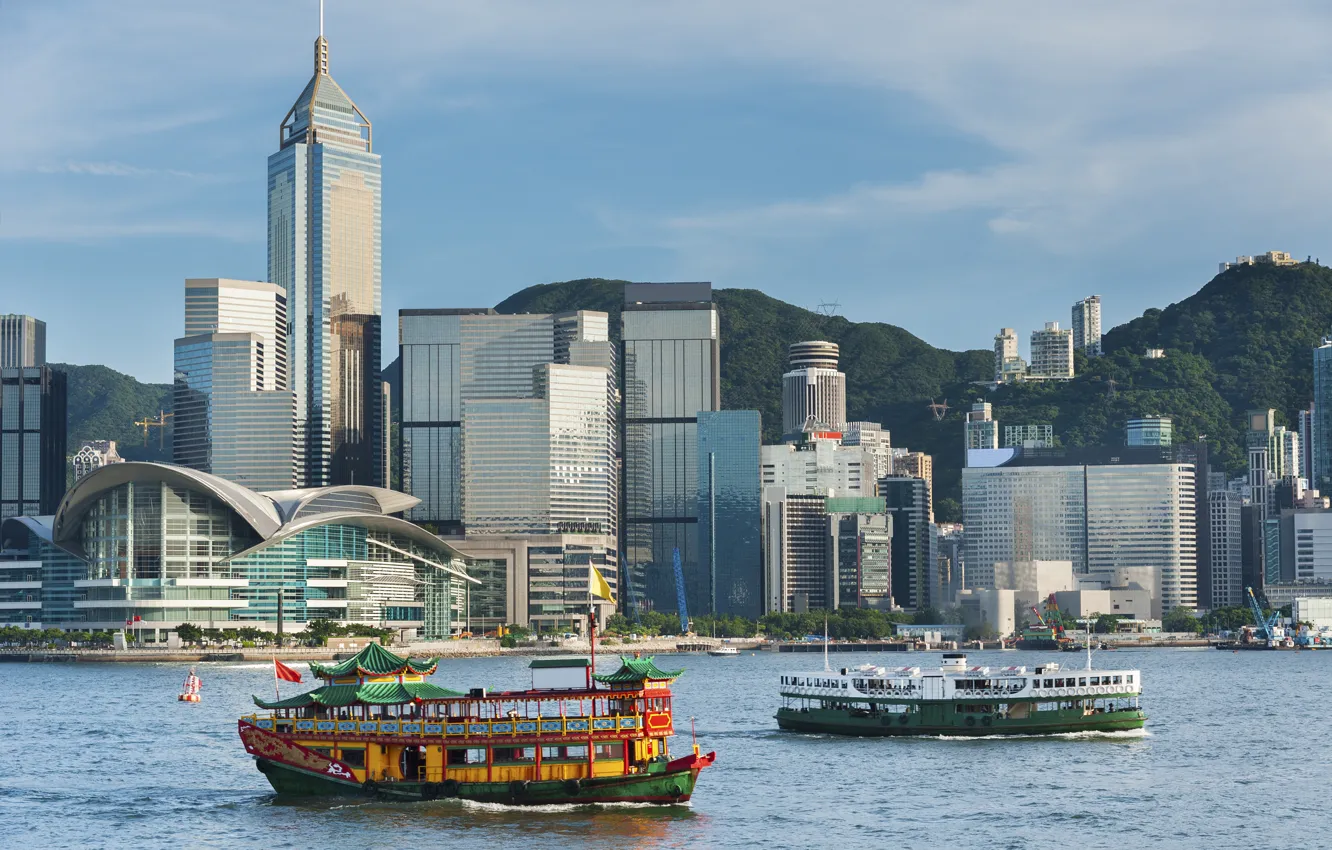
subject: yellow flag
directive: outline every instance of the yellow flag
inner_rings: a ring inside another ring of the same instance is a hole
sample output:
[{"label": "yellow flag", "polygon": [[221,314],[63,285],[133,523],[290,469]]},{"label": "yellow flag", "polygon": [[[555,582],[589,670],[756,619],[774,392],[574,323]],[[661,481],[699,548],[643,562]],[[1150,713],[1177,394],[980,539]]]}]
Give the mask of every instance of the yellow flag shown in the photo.
[{"label": "yellow flag", "polygon": [[598,597],[609,601],[615,603],[610,586],[604,577],[595,566],[591,566],[591,590],[592,594]]}]

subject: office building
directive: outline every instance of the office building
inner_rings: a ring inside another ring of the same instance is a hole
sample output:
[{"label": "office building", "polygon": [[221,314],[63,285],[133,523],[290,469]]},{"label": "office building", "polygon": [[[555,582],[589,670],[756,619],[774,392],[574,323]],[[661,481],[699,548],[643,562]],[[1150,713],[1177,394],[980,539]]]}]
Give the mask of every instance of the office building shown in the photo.
[{"label": "office building", "polygon": [[174,463],[214,475],[256,491],[293,489],[297,482],[296,454],[293,431],[295,401],[291,391],[260,389],[265,375],[266,355],[264,338],[258,333],[213,333],[180,338],[175,341],[173,397],[174,424],[172,454]]},{"label": "office building", "polygon": [[1042,330],[1033,331],[1031,335],[1031,361],[1027,376],[1053,379],[1070,379],[1074,377],[1073,354],[1073,334],[1071,330],[1059,328],[1059,322],[1047,322]]},{"label": "office building", "polygon": [[1313,469],[1313,459],[1314,443],[1313,439],[1314,423],[1314,408],[1312,404],[1307,408],[1297,412],[1297,429],[1300,450],[1297,476],[1304,479],[1311,486],[1316,486]]},{"label": "office building", "polygon": [[116,450],[116,441],[96,440],[85,442],[72,458],[73,476],[75,483],[89,473],[107,464],[123,462],[123,459]]},{"label": "office building", "polygon": [[1313,353],[1313,368],[1314,394],[1312,422],[1312,456],[1311,485],[1324,492],[1332,491],[1332,336],[1325,337]]},{"label": "office building", "polygon": [[796,441],[808,425],[820,426],[829,430],[841,430],[846,421],[846,375],[838,370],[839,346],[823,340],[793,343],[789,349],[789,371],[783,375],[783,433],[787,440]]},{"label": "office building", "polygon": [[677,549],[686,572],[697,572],[703,555],[698,534],[697,431],[698,412],[720,410],[719,318],[711,297],[711,283],[633,283],[625,286],[621,336],[623,492],[622,546],[633,580],[642,587],[644,599],[657,611],[675,611],[676,603],[673,557]]},{"label": "office building", "polygon": [[875,457],[865,448],[844,446],[834,439],[813,439],[803,443],[762,446],[760,450],[762,486],[783,486],[788,492],[814,495],[875,496]]},{"label": "office building", "polygon": [[1275,432],[1274,409],[1248,411],[1246,417],[1248,428],[1245,437],[1248,461],[1249,484],[1252,503],[1261,510],[1264,522],[1273,509],[1274,486],[1279,479],[1278,467],[1279,457],[1275,448]]},{"label": "office building", "polygon": [[975,402],[966,414],[964,430],[964,452],[975,450],[999,449],[998,421],[993,418],[992,405],[987,402]]},{"label": "office building", "polygon": [[1197,585],[1197,520],[1194,464],[1174,462],[1173,454],[1156,448],[1120,448],[1013,450],[990,466],[971,465],[963,470],[963,510],[968,578],[970,586],[994,586],[996,562],[1070,561],[1075,573],[1110,573],[1125,568],[1140,568],[1152,572],[1153,594],[1168,609],[1177,605],[1195,606]]},{"label": "office building", "polygon": [[1102,350],[1101,321],[1101,299],[1099,295],[1093,295],[1074,303],[1071,313],[1071,326],[1074,351],[1082,351],[1089,357],[1101,356]]},{"label": "office building", "polygon": [[762,522],[765,577],[765,612],[800,612],[828,609],[830,605],[827,534],[826,495],[787,492],[785,487],[768,485],[762,489]]},{"label": "office building", "polygon": [[758,411],[701,411],[698,415],[698,501],[701,554],[700,569],[692,581],[685,575],[690,612],[729,614],[757,620],[763,613],[763,589],[760,463],[761,423]]},{"label": "office building", "polygon": [[0,369],[13,368],[37,368],[46,366],[46,327],[44,322],[31,316],[19,314],[2,314],[0,318]]},{"label": "office building", "polygon": [[880,423],[866,422],[848,422],[842,433],[842,445],[852,447],[858,447],[870,451],[874,458],[875,480],[891,474],[892,458],[891,435]]},{"label": "office building", "polygon": [[45,366],[0,368],[0,518],[20,515],[53,513],[65,491],[66,469],[67,390],[65,374]]},{"label": "office building", "polygon": [[934,573],[930,585],[931,597],[936,607],[956,606],[958,593],[966,587],[965,550],[965,540],[964,527],[959,523],[935,523],[932,527],[934,554]]},{"label": "office building", "polygon": [[1242,513],[1243,499],[1239,494],[1226,490],[1214,490],[1208,493],[1210,545],[1210,597],[1200,597],[1199,605],[1212,609],[1245,605],[1242,562]]},{"label": "office building", "polygon": [[[479,585],[467,560],[445,542],[395,515],[416,500],[400,493],[361,485],[262,494],[208,474],[180,466],[129,462],[105,466],[87,475],[69,491],[52,516],[9,518],[0,527],[4,562],[27,562],[39,572],[43,624],[79,630],[118,630],[132,620],[151,643],[184,622],[207,628],[253,627],[296,632],[311,620],[326,619],[400,629],[425,638],[445,638],[465,630],[467,588]],[[9,571],[0,562],[0,584]]]},{"label": "office building", "polygon": [[1301,462],[1301,445],[1298,431],[1290,430],[1283,426],[1276,426],[1273,433],[1275,477],[1279,480],[1291,479],[1296,480],[1302,478],[1299,473]]},{"label": "office building", "polygon": [[891,548],[893,532],[891,518],[887,515],[884,500],[878,497],[828,497],[824,506],[827,517],[826,550],[826,566],[830,609],[864,607],[890,610],[893,604],[891,588]]},{"label": "office building", "polygon": [[185,279],[185,337],[221,333],[252,333],[260,336],[256,390],[287,390],[289,386],[287,355],[287,298],[283,288],[271,283],[213,278],[203,279]]},{"label": "office building", "polygon": [[1131,447],[1138,446],[1171,446],[1173,441],[1173,423],[1171,417],[1147,417],[1128,420],[1126,427],[1126,445]]},{"label": "office building", "polygon": [[920,477],[895,475],[881,480],[878,486],[891,522],[892,535],[891,556],[891,593],[895,605],[905,608],[922,608],[935,604],[929,595],[929,577],[934,559],[931,530],[933,522],[931,483]]},{"label": "office building", "polygon": [[387,472],[382,466],[380,403],[381,289],[381,162],[373,149],[371,123],[329,74],[329,45],[322,32],[315,43],[313,75],[280,124],[279,149],[268,158],[268,279],[285,293],[288,313],[287,367],[295,400],[295,431],[300,449],[297,456],[297,480],[307,488],[333,484],[385,484]]}]

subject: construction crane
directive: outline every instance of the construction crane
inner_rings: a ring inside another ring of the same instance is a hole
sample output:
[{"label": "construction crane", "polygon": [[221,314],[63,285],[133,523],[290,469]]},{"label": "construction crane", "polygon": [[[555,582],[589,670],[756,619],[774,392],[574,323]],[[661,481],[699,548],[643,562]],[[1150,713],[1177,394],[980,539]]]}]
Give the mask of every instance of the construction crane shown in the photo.
[{"label": "construction crane", "polygon": [[159,410],[159,416],[155,419],[145,417],[143,420],[135,420],[133,424],[136,426],[142,426],[143,430],[143,446],[146,447],[148,440],[148,431],[150,427],[154,427],[159,428],[159,448],[164,450],[164,442],[167,419],[172,417],[174,413],[167,413]]},{"label": "construction crane", "polygon": [[1279,610],[1273,611],[1270,617],[1265,617],[1262,609],[1251,587],[1246,587],[1250,607],[1255,623],[1255,634],[1267,642],[1269,646],[1285,639],[1285,630],[1276,624],[1280,618]]},{"label": "construction crane", "polygon": [[936,421],[942,421],[945,417],[950,407],[947,402],[946,397],[942,403],[935,403],[932,397],[931,402],[928,406]]},{"label": "construction crane", "polygon": [[677,604],[680,623],[680,635],[687,635],[690,631],[690,625],[687,608],[684,578],[680,552],[677,546],[673,551],[673,561],[677,598]]}]

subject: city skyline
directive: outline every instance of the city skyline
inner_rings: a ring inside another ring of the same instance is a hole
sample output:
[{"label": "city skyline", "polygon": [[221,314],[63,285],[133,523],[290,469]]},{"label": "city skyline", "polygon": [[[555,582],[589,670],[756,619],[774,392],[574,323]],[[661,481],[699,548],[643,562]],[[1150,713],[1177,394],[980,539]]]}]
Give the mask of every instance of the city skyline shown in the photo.
[{"label": "city skyline", "polygon": [[[493,304],[525,285],[594,275],[630,279],[712,279],[719,288],[754,287],[810,307],[809,282],[818,281],[856,319],[890,320],[938,346],[971,349],[994,333],[986,316],[998,299],[1020,294],[1025,305],[1004,320],[1024,329],[1067,316],[1068,304],[1093,292],[1108,292],[1105,328],[1194,291],[1220,257],[1273,247],[1317,255],[1321,237],[1301,208],[1228,203],[1266,161],[1307,164],[1324,145],[1317,131],[1263,139],[1260,155],[1241,150],[1246,134],[1209,128],[1218,114],[1262,116],[1279,94],[1297,102],[1321,96],[1275,66],[1298,68],[1320,53],[1327,27],[1320,18],[1280,17],[1308,37],[1267,68],[1259,54],[1232,103],[1199,97],[1194,113],[1165,120],[1125,96],[1142,57],[1106,48],[1075,60],[1063,44],[1097,34],[1162,58],[1155,73],[1163,96],[1186,94],[1219,72],[1205,47],[1220,55],[1249,26],[1187,10],[1142,9],[1133,23],[1097,31],[1094,11],[1062,10],[1034,34],[1021,33],[1020,15],[932,10],[894,15],[855,3],[831,15],[817,38],[796,39],[801,11],[765,16],[761,45],[738,47],[734,36],[753,23],[754,10],[742,4],[725,13],[687,4],[674,15],[585,4],[518,15],[512,6],[371,9],[335,2],[327,26],[343,74],[376,120],[389,168],[384,311],[434,302],[441,288],[468,292],[467,303]],[[144,0],[125,10],[7,10],[17,92],[19,116],[33,132],[5,142],[4,194],[39,199],[0,226],[13,258],[14,311],[48,317],[70,296],[88,299],[91,309],[52,334],[53,361],[101,362],[145,380],[168,380],[167,344],[180,307],[165,298],[130,303],[115,292],[170,293],[180,278],[211,274],[254,280],[265,276],[263,213],[251,162],[270,149],[272,112],[285,108],[316,31],[316,2],[183,10]],[[926,34],[954,26],[949,50],[884,57],[869,41],[905,23]],[[1042,86],[1029,101],[1018,86],[987,103],[930,85],[926,70]],[[1160,240],[1146,222],[1100,227],[1151,192],[1153,213],[1193,223]],[[1190,178],[1168,172],[1181,136],[1201,145],[1203,166]],[[1088,196],[1097,165],[1119,176],[1079,216],[1065,214]],[[1083,86],[1097,95],[1074,112],[1037,104]],[[102,320],[138,330],[143,346],[110,346]],[[548,32],[564,33],[586,48],[576,64],[549,46]],[[81,62],[95,62],[100,83],[85,94],[74,87]],[[977,248],[965,262],[942,250],[960,238]],[[1019,59],[995,32],[1023,40],[1031,57]],[[1139,131],[1099,139],[1110,118]],[[978,306],[961,314],[942,308],[960,294]],[[605,19],[594,41],[583,30],[590,11]],[[1038,143],[1030,130],[1052,121],[1054,142]],[[1181,56],[1168,43],[1186,32],[1195,49]],[[1318,194],[1316,181],[1292,188],[1309,204]],[[1224,223],[1196,208],[1235,208]],[[661,132],[621,136],[639,120]],[[1063,82],[1043,70],[1054,61],[1071,73]],[[68,115],[79,115],[81,133],[61,132]],[[890,255],[901,271],[884,279],[882,260]],[[203,103],[184,93],[202,85],[211,93]],[[151,67],[128,59],[137,52],[156,57]],[[911,227],[877,227],[915,216]]]}]

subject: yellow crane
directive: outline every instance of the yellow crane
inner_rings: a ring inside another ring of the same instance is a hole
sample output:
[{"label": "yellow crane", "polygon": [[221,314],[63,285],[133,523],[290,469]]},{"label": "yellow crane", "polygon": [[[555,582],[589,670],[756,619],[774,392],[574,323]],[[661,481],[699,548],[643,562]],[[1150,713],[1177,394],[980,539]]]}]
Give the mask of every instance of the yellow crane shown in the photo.
[{"label": "yellow crane", "polygon": [[143,446],[147,446],[149,428],[154,427],[159,428],[159,448],[164,450],[164,441],[167,422],[166,420],[174,415],[173,413],[166,413],[160,410],[156,419],[146,417],[141,420],[135,420],[133,425],[143,427]]}]

